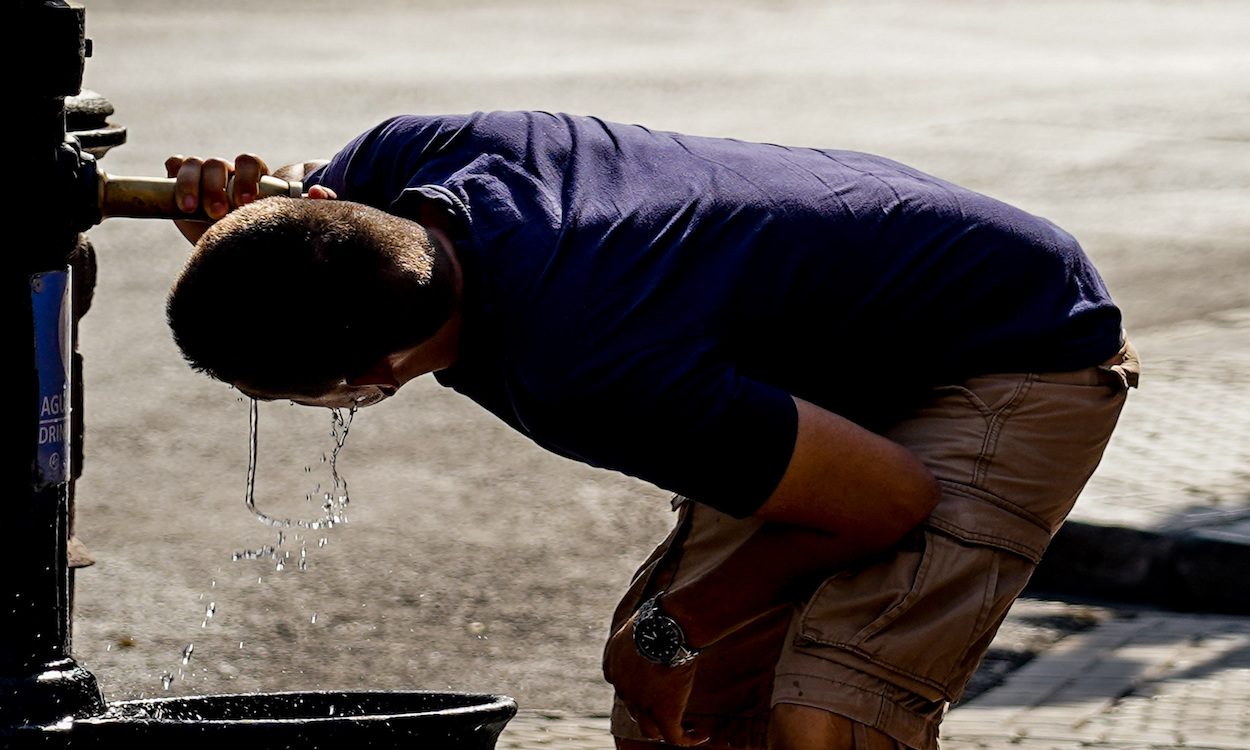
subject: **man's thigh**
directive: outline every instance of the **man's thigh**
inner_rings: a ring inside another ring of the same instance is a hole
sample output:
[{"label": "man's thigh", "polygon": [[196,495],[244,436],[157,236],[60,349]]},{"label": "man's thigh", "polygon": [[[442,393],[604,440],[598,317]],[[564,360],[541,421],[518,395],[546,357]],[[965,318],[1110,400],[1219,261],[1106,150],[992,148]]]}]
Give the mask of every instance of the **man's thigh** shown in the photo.
[{"label": "man's thigh", "polygon": [[939,479],[943,496],[930,518],[889,555],[826,579],[795,619],[777,668],[773,701],[819,707],[881,729],[913,748],[933,748],[944,705],[958,698],[983,656],[1008,609],[1028,581],[1040,557],[1098,463],[1124,403],[1126,383],[1120,374],[1103,367],[1071,373],[991,375],[935,391],[926,405],[884,434],[913,451]]}]

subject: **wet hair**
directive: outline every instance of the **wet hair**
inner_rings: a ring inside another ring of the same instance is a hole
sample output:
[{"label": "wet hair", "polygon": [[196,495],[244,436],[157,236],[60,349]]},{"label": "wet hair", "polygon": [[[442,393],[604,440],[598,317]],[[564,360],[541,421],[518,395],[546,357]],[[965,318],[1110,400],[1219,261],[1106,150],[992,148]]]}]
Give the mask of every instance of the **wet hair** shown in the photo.
[{"label": "wet hair", "polygon": [[176,343],[192,367],[216,379],[265,392],[318,396],[365,372],[386,356],[430,338],[453,312],[457,295],[452,261],[434,245],[420,225],[373,208],[347,201],[270,198],[240,208],[212,226],[200,239],[167,298],[167,319]]}]

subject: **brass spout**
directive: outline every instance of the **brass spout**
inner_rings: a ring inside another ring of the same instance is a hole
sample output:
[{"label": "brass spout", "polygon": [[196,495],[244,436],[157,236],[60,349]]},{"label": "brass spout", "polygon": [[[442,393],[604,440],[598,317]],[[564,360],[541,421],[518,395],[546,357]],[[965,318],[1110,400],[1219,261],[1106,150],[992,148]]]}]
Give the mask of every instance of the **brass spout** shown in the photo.
[{"label": "brass spout", "polygon": [[[201,208],[192,213],[186,213],[177,207],[175,200],[175,178],[111,176],[99,171],[97,181],[99,218],[121,217],[136,218],[156,218],[213,222]],[[262,176],[258,188],[258,198],[281,196],[296,198],[303,197],[302,183],[285,181],[271,176]],[[239,206],[234,194],[234,178],[230,177],[227,187],[227,195],[231,210]]]}]

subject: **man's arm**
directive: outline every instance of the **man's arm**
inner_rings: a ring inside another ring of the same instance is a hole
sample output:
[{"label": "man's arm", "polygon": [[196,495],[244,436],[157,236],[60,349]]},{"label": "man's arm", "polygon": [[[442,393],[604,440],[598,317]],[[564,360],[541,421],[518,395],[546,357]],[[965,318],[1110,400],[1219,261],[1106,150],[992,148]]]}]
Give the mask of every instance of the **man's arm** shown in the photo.
[{"label": "man's arm", "polygon": [[792,458],[777,488],[753,516],[762,520],[789,524],[844,538],[849,545],[861,545],[866,553],[878,551],[890,546],[926,518],[936,505],[940,492],[936,481],[925,465],[907,449],[844,418],[802,400],[794,398],[798,412],[798,433]]},{"label": "man's arm", "polygon": [[[663,610],[682,625],[690,645],[697,650],[714,643],[752,616],[807,595],[818,582],[847,563],[888,549],[923,521],[938,503],[938,484],[926,467],[908,450],[847,420],[796,398],[799,418],[798,433],[792,458],[780,483],[754,517],[769,522],[721,564],[702,577],[668,590],[662,599]],[[695,745],[703,738],[687,733],[679,723],[698,659],[685,667],[667,668],[643,660],[632,646],[632,620],[613,636],[605,656],[605,671],[647,735],[675,745]]]},{"label": "man's arm", "polygon": [[295,164],[287,165],[274,170],[273,176],[290,182],[298,181],[302,182],[306,176],[320,167],[329,163],[329,160],[312,160]]},{"label": "man's arm", "polygon": [[847,563],[886,550],[921,523],[938,503],[939,485],[925,466],[908,450],[847,420],[796,398],[800,416],[794,454],[779,485],[753,517],[770,522],[733,556],[706,577],[665,594],[664,609],[684,625],[694,647],[706,646],[727,634],[730,623],[744,622],[741,613],[758,612],[810,591],[810,587]]}]

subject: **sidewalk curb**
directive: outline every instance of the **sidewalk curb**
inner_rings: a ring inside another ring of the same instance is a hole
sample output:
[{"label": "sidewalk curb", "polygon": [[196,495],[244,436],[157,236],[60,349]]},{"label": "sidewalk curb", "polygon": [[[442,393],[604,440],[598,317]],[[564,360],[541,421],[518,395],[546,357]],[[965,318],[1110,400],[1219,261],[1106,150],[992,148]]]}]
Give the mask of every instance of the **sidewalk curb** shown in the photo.
[{"label": "sidewalk curb", "polygon": [[1162,606],[1173,610],[1243,615],[1250,614],[1250,587],[1240,584],[1250,578],[1250,545],[1212,538],[1196,531],[1158,532],[1069,521],[1059,530],[1025,592],[1033,595],[1066,596]]}]

